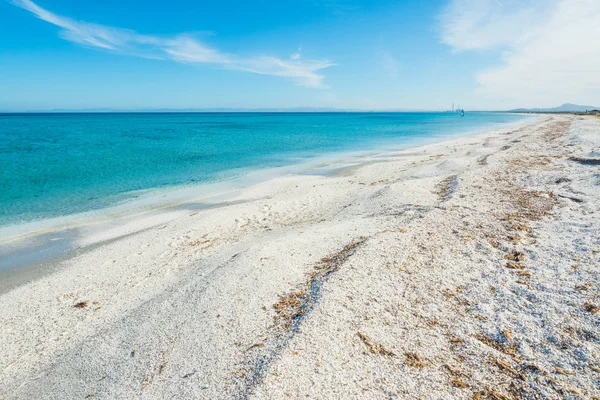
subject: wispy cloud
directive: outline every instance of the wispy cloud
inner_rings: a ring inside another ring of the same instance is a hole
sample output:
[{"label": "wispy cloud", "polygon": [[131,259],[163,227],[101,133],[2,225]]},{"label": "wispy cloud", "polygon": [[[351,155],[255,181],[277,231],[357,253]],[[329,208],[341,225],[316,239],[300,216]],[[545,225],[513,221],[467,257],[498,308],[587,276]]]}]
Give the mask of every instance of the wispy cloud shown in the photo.
[{"label": "wispy cloud", "polygon": [[60,36],[66,40],[86,46],[98,48],[114,52],[140,57],[171,60],[175,62],[197,64],[208,64],[228,69],[245,71],[263,75],[269,75],[290,78],[299,85],[317,88],[326,88],[324,77],[320,71],[336,64],[326,60],[303,59],[299,52],[294,54],[288,59],[282,59],[270,56],[242,57],[232,54],[225,53],[204,44],[191,35],[182,34],[172,37],[165,37],[141,34],[132,30],[74,20],[51,12],[39,6],[31,0],[12,0],[13,4],[30,12],[38,18],[61,28]]},{"label": "wispy cloud", "polygon": [[498,66],[479,72],[475,78],[478,85],[477,93],[481,99],[498,104],[532,106],[547,106],[569,101],[596,103],[600,102],[600,48],[597,39],[600,35],[600,0],[501,0],[452,0],[441,17],[442,31],[442,41],[458,52],[471,50],[484,51],[490,54],[498,53],[501,60]]},{"label": "wispy cloud", "polygon": [[507,0],[501,3],[496,0],[452,0],[441,15],[442,29],[442,42],[451,46],[457,51],[472,50],[477,50],[510,46],[526,40],[530,33],[532,27],[545,20],[550,12],[548,4],[555,0]]}]

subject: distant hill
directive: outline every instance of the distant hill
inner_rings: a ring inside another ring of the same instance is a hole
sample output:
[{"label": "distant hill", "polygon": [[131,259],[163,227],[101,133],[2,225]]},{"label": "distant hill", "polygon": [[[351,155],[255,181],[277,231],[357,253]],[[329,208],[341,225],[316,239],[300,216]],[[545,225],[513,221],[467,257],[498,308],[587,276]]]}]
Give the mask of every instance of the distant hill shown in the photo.
[{"label": "distant hill", "polygon": [[584,112],[596,109],[600,109],[600,107],[589,106],[572,104],[571,103],[567,103],[560,106],[552,108],[530,108],[532,109],[521,108],[508,111],[512,112]]}]

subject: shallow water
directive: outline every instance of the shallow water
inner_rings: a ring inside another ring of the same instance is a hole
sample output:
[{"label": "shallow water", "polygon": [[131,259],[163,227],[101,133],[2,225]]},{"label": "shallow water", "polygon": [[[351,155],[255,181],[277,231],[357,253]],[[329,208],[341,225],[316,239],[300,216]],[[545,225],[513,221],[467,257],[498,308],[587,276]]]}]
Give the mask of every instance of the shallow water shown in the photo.
[{"label": "shallow water", "polygon": [[136,198],[153,189],[219,182],[238,177],[253,170],[291,165],[326,155],[354,151],[400,148],[434,140],[498,127],[525,119],[522,115],[486,113],[469,113],[464,118],[452,113],[153,113],[120,113],[98,114],[73,113],[69,114],[0,114],[0,226],[17,224],[104,208]]}]

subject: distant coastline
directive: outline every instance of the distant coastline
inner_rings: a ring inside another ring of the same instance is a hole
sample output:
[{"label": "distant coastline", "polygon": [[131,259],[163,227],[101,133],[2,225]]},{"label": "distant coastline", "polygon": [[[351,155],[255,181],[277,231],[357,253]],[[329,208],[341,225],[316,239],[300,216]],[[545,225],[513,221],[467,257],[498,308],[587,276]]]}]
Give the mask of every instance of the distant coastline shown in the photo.
[{"label": "distant coastline", "polygon": [[[406,108],[360,109],[350,108],[316,107],[305,106],[307,107],[285,107],[281,108],[273,107],[246,108],[242,107],[210,107],[188,108],[133,108],[129,109],[105,108],[93,108],[77,109],[63,108],[32,110],[0,110],[0,115],[25,114],[92,114],[96,113],[113,114],[143,113],[148,114],[154,113],[158,114],[165,113],[425,113],[452,112],[448,109],[420,109]],[[600,110],[600,106],[594,106],[566,103],[556,107],[536,108],[496,109],[492,110],[463,108],[466,112],[473,113],[538,113],[542,114],[553,113],[586,113]]]}]

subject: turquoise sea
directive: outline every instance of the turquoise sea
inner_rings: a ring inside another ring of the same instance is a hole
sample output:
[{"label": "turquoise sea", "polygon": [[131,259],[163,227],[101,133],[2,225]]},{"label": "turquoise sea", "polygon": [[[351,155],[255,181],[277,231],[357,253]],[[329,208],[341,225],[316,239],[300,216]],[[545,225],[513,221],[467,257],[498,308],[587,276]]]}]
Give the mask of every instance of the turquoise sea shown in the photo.
[{"label": "turquoise sea", "polygon": [[297,164],[312,159],[347,152],[402,148],[424,142],[496,128],[523,120],[526,116],[495,113],[468,113],[464,118],[455,113],[72,113],[66,114],[0,114],[0,226],[17,224],[104,208],[127,201],[151,190],[218,182],[238,177],[254,170]]}]

